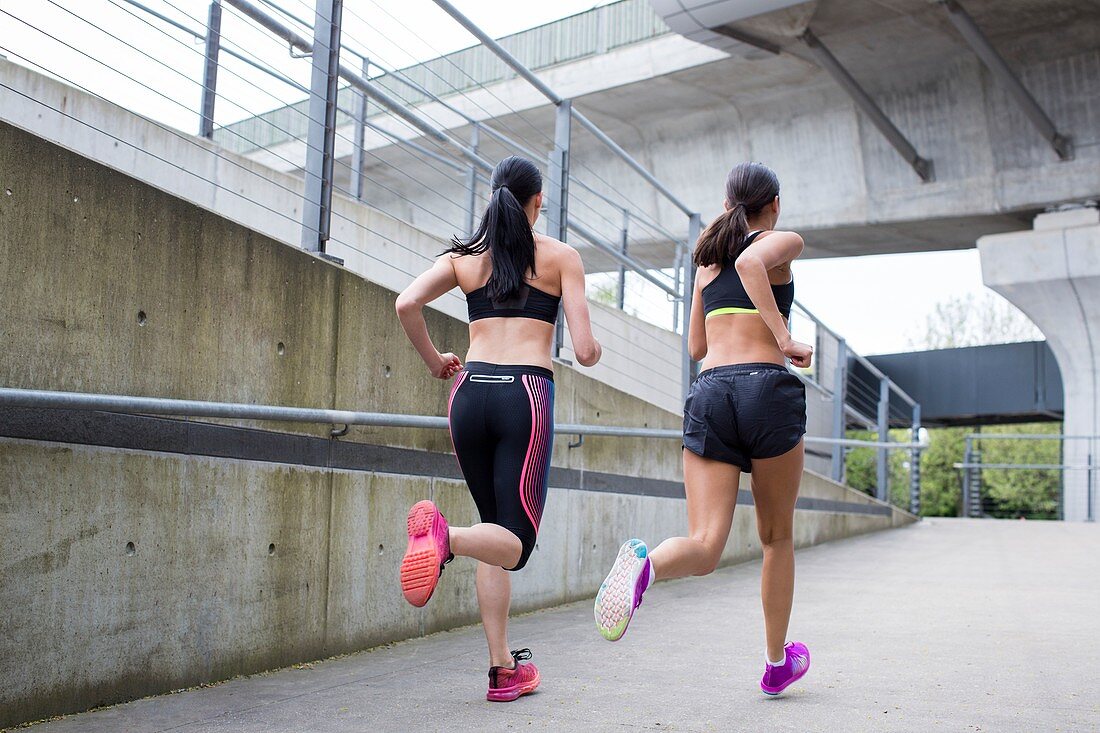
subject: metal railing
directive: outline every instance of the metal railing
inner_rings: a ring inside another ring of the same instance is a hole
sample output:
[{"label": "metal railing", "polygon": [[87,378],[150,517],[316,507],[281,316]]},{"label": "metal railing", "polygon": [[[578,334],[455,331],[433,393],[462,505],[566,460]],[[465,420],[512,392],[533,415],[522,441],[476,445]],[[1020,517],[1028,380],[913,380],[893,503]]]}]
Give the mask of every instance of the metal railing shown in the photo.
[{"label": "metal railing", "polygon": [[[1000,506],[987,487],[986,471],[1003,472],[1049,472],[1048,481],[1057,483],[1052,500],[1054,504],[1047,513],[1055,515],[1060,519],[1065,519],[1067,472],[1084,473],[1084,495],[1085,511],[1083,519],[1089,522],[1095,522],[1095,475],[1098,468],[1096,458],[1100,443],[1100,436],[1052,434],[995,433],[973,433],[965,436],[963,461],[954,463],[952,467],[961,470],[963,516],[974,518],[1005,515],[1006,510]],[[1057,458],[1047,462],[1023,462],[987,460],[987,451],[982,449],[982,443],[994,443],[998,442],[1022,442],[1045,443],[1056,442]],[[1066,444],[1070,444],[1075,462],[1066,460]]]},{"label": "metal railing", "polygon": [[[218,419],[247,420],[422,429],[449,429],[448,417],[235,403],[9,388],[0,388],[0,406],[32,408],[93,410],[121,414],[156,415]],[[669,429],[564,423],[554,423],[554,433],[560,435],[681,440],[684,433],[678,429]],[[838,444],[851,447],[884,448],[890,450],[925,448],[924,444],[914,444],[825,438],[806,436],[806,443],[829,445]],[[342,435],[342,431],[333,431],[334,438]]]}]

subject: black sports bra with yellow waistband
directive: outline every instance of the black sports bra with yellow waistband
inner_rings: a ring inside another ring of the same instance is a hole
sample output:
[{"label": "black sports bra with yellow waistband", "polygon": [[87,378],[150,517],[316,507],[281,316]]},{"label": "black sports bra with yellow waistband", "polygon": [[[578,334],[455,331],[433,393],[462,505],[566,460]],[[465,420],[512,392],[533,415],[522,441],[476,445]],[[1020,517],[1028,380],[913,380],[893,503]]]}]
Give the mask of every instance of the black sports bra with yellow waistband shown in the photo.
[{"label": "black sports bra with yellow waistband", "polygon": [[552,295],[530,285],[524,284],[518,295],[506,301],[491,301],[487,293],[487,286],[483,286],[466,294],[470,322],[486,318],[503,317],[528,318],[554,324],[557,319],[561,297]]},{"label": "black sports bra with yellow waistband", "polygon": [[[701,290],[705,318],[728,314],[756,314],[760,312],[752,302],[731,259],[724,263],[718,275]],[[770,285],[780,314],[789,319],[794,297],[794,282],[793,277],[788,283],[780,285]],[[756,231],[747,236],[741,251],[748,247],[763,231]]]}]

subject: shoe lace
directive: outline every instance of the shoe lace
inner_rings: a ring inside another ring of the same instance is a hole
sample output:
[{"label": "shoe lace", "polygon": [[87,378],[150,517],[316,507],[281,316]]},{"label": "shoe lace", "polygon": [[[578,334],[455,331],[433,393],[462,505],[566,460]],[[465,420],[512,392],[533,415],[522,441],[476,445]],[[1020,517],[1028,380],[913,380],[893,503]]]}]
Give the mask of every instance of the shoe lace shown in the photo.
[{"label": "shoe lace", "polygon": [[529,647],[517,650],[512,650],[511,654],[514,660],[518,663],[532,658],[532,653]]}]

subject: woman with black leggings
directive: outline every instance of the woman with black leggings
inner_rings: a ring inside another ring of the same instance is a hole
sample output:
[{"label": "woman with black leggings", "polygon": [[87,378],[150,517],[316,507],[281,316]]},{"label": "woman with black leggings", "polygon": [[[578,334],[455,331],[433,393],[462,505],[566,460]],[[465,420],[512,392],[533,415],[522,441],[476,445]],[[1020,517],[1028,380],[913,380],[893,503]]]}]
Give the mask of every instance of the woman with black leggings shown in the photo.
[{"label": "woman with black leggings", "polygon": [[[492,196],[478,229],[469,240],[454,239],[451,248],[399,295],[396,306],[403,329],[435,378],[454,379],[448,408],[451,434],[458,461],[482,521],[472,527],[450,527],[433,502],[424,500],[411,507],[408,519],[409,546],[400,568],[401,588],[408,602],[421,607],[430,599],[446,562],[458,555],[477,559],[477,594],[489,651],[489,701],[509,701],[536,689],[540,677],[527,649],[509,651],[507,623],[510,598],[509,572],[524,568],[533,550],[545,502],[553,436],[554,385],[550,353],[559,304],[563,306],[577,362],[586,367],[596,364],[602,349],[592,335],[581,258],[573,248],[532,231],[543,201],[541,175],[532,161],[510,156],[497,165],[491,177]],[[457,286],[467,297],[470,325],[470,346],[465,364],[453,353],[439,353],[429,337],[422,308]]]}]

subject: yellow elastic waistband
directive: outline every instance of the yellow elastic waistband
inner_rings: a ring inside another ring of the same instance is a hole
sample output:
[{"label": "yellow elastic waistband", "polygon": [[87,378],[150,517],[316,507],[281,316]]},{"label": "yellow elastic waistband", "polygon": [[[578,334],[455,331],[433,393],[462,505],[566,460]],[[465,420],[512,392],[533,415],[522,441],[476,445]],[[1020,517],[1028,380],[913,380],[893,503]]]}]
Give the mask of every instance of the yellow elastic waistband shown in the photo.
[{"label": "yellow elastic waistband", "polygon": [[731,314],[760,314],[757,308],[732,307],[724,307],[722,308],[718,308],[707,313],[705,317],[707,319],[713,316]]}]

